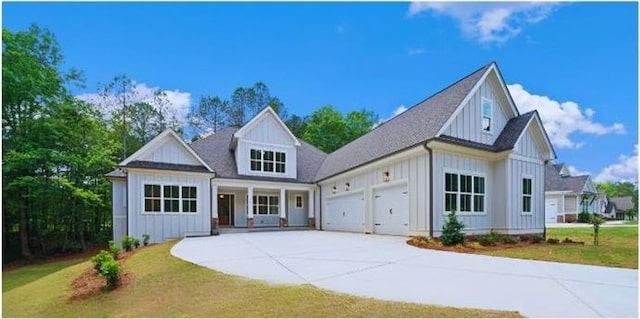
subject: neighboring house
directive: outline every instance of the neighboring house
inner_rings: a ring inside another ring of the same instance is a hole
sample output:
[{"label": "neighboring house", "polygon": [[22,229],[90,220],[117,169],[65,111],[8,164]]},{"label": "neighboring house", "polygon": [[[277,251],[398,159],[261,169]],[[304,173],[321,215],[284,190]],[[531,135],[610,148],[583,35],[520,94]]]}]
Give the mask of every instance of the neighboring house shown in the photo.
[{"label": "neighboring house", "polygon": [[577,221],[577,216],[580,212],[597,213],[604,213],[603,199],[606,203],[606,196],[598,193],[594,184],[589,175],[571,176],[570,172],[565,164],[556,164],[548,163],[545,167],[545,223],[559,223]]},{"label": "neighboring house", "polygon": [[607,217],[614,218],[620,220],[625,220],[627,211],[634,210],[633,200],[631,196],[627,196],[625,197],[621,197],[609,198],[608,204],[606,208],[605,215]]},{"label": "neighboring house", "polygon": [[114,237],[118,239],[125,234],[139,237],[147,232],[154,242],[183,236],[216,234],[221,227],[272,227],[309,226],[319,229],[382,234],[439,236],[448,212],[456,211],[468,234],[486,233],[492,229],[509,234],[542,233],[544,228],[544,163],[556,158],[555,153],[537,112],[519,114],[496,64],[491,62],[343,147],[328,155],[296,138],[270,108],[266,108],[241,128],[227,128],[188,145],[172,131],[164,132],[120,164],[120,168],[108,174],[113,183]]}]

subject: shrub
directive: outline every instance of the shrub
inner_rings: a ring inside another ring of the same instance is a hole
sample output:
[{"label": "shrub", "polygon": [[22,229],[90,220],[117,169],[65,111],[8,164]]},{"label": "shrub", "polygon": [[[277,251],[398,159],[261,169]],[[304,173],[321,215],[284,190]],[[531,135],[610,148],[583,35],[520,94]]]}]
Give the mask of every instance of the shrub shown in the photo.
[{"label": "shrub", "polygon": [[547,243],[552,244],[558,244],[560,242],[559,239],[555,238],[549,238],[547,241]]},{"label": "shrub", "polygon": [[604,219],[597,215],[595,215],[591,217],[590,222],[593,226],[594,232],[594,246],[598,246],[599,242],[599,231],[600,225],[604,223]]},{"label": "shrub", "polygon": [[581,223],[589,223],[591,219],[591,214],[590,214],[586,212],[582,212],[578,214],[578,222]]},{"label": "shrub", "polygon": [[143,245],[146,246],[149,244],[150,236],[149,234],[144,234],[142,235],[143,241]]},{"label": "shrub", "polygon": [[92,257],[91,258],[91,262],[92,262],[97,273],[100,274],[100,270],[102,266],[106,261],[110,260],[114,260],[113,256],[112,256],[111,252],[103,250],[101,250],[98,254]]},{"label": "shrub", "polygon": [[537,244],[543,242],[544,240],[543,236],[539,235],[533,235],[531,238],[532,243]]},{"label": "shrub", "polygon": [[461,230],[466,226],[457,219],[454,210],[448,214],[448,218],[445,224],[442,229],[442,235],[440,239],[443,244],[448,246],[452,246],[464,243],[464,234]]},{"label": "shrub", "polygon": [[106,282],[106,286],[108,289],[112,289],[116,287],[121,276],[121,267],[116,260],[111,259],[103,263],[100,269],[100,275],[105,278]]},{"label": "shrub", "polygon": [[116,246],[114,241],[112,240],[111,240],[107,243],[109,243],[109,250],[114,260],[119,258],[120,248]]},{"label": "shrub", "polygon": [[134,238],[132,239],[133,245],[136,249],[140,247],[141,243],[139,239],[138,238]]},{"label": "shrub", "polygon": [[126,251],[128,252],[132,250],[133,248],[133,242],[134,238],[130,236],[123,236],[122,239],[122,248]]},{"label": "shrub", "polygon": [[468,247],[475,250],[482,249],[482,245],[478,242],[474,242],[476,241],[470,243],[466,246]]},{"label": "shrub", "polygon": [[478,238],[478,241],[480,245],[485,246],[495,246],[498,241],[498,238],[494,235],[493,231],[489,234],[480,235]]},{"label": "shrub", "polygon": [[505,244],[515,244],[519,242],[515,239],[515,238],[508,235],[502,235],[502,239],[501,241]]}]

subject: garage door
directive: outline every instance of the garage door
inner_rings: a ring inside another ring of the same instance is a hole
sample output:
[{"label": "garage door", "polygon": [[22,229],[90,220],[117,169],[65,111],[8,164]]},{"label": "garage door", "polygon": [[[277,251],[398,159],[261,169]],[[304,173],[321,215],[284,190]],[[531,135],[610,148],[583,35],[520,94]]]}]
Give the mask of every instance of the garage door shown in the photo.
[{"label": "garage door", "polygon": [[557,199],[546,199],[545,202],[545,223],[549,224],[552,223],[557,223]]},{"label": "garage door", "polygon": [[406,184],[374,190],[373,194],[374,218],[374,232],[378,234],[399,235],[407,235],[409,232],[409,224],[408,193]]},{"label": "garage door", "polygon": [[364,192],[359,192],[354,194],[344,195],[327,199],[326,214],[323,219],[324,229],[329,230],[355,232],[364,232]]}]

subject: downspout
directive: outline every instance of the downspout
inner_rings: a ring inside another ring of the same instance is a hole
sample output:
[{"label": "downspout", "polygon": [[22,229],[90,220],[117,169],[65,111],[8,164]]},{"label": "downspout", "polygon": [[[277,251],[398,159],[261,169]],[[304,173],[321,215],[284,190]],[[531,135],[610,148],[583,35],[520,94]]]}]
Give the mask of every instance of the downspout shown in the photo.
[{"label": "downspout", "polygon": [[429,237],[433,238],[434,234],[433,227],[433,216],[434,218],[433,209],[433,150],[427,145],[428,141],[424,143],[424,148],[428,151],[429,155]]},{"label": "downspout", "polygon": [[322,227],[322,198],[321,185],[319,184],[317,184],[319,193],[319,206],[317,218],[319,225],[319,230],[323,230]]}]

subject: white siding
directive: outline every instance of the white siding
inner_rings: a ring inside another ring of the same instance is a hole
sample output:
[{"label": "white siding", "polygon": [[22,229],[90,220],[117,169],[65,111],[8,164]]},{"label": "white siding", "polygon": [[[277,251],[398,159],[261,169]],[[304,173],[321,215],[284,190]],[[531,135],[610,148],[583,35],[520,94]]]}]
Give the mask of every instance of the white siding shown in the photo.
[{"label": "white siding", "polygon": [[[532,162],[513,159],[510,159],[509,171],[509,175],[511,179],[510,194],[511,209],[509,210],[508,221],[509,232],[518,233],[529,233],[542,232],[545,222],[545,218],[544,173],[544,165]],[[523,214],[522,209],[523,204],[522,189],[522,178],[532,178],[532,189],[531,214]]]},{"label": "white siding", "polygon": [[[289,178],[297,178],[297,166],[296,147],[292,145],[285,145],[267,144],[240,139],[237,147],[235,151],[236,163],[239,175],[262,176]],[[265,172],[260,171],[256,172],[250,170],[250,150],[252,149],[269,150],[277,152],[283,152],[286,154],[285,173]]]},{"label": "white siding", "polygon": [[[179,238],[189,235],[209,235],[211,230],[211,214],[209,177],[192,174],[165,172],[154,173],[146,171],[136,171],[130,170],[128,180],[129,196],[128,200],[129,206],[129,235],[139,238],[144,234],[149,234],[151,242],[158,243],[173,238]],[[176,185],[197,187],[197,213],[144,213],[144,184]]]},{"label": "white siding", "polygon": [[492,163],[483,159],[469,157],[434,151],[433,159],[434,163],[433,197],[434,203],[433,207],[434,221],[434,236],[439,237],[443,226],[447,218],[444,205],[444,191],[445,185],[444,178],[445,172],[450,172],[460,174],[480,175],[485,177],[485,214],[457,214],[458,219],[465,225],[464,231],[468,234],[482,233],[487,232],[492,228],[496,228],[494,224],[494,204],[493,195],[495,182],[494,169]]},{"label": "white siding", "polygon": [[[500,86],[495,78],[495,75],[490,74],[464,106],[451,123],[449,127],[442,134],[473,141],[488,144],[493,144],[495,140],[500,134],[508,120],[505,111],[509,109],[510,107],[503,93],[496,91],[500,90]],[[491,133],[484,132],[481,125],[482,121],[481,104],[483,97],[493,101],[493,113]]]},{"label": "white siding", "polygon": [[181,145],[169,136],[166,136],[162,144],[158,147],[154,149],[151,149],[139,156],[136,160],[178,164],[195,165],[203,165]]},{"label": "white siding", "polygon": [[576,214],[577,210],[578,204],[577,205],[578,200],[577,196],[573,195],[569,195],[571,196],[566,196],[565,199],[564,213],[569,214]]},{"label": "white siding", "polygon": [[329,180],[321,182],[321,210],[324,218],[327,211],[326,203],[328,197],[332,196],[332,189],[335,184],[337,191],[335,195],[347,192],[345,188],[345,183],[350,183],[352,193],[363,189],[365,196],[365,232],[373,232],[372,187],[388,184],[383,181],[383,172],[388,171],[391,177],[390,183],[406,181],[408,185],[409,197],[409,226],[410,234],[428,234],[429,210],[429,167],[428,154],[425,150],[424,153],[400,160],[389,162],[382,160],[363,171],[356,174],[350,173],[343,174]]},{"label": "white siding", "polygon": [[492,201],[493,199],[493,216],[494,214],[493,222],[495,229],[506,229],[508,223],[507,219],[508,217],[507,213],[509,205],[506,194],[508,194],[510,189],[507,184],[508,164],[508,158],[494,162],[493,167],[494,174],[493,183],[494,183]]},{"label": "white siding", "polygon": [[123,236],[127,235],[127,183],[125,179],[120,180],[112,180],[112,201],[113,223],[112,227],[113,231],[113,240],[119,247],[121,244],[121,240]]},{"label": "white siding", "polygon": [[515,146],[515,153],[521,155],[532,158],[539,159],[541,158],[539,148],[534,139],[532,135],[531,129],[529,126],[520,138],[518,142]]},{"label": "white siding", "polygon": [[556,200],[557,202],[557,213],[558,215],[562,215],[564,214],[564,210],[565,196],[561,194],[554,194],[552,195],[545,195],[545,200],[548,199]]},{"label": "white siding", "polygon": [[266,112],[266,115],[256,123],[251,128],[245,135],[243,139],[256,142],[283,145],[294,145],[294,142],[290,136],[276,120],[273,116]]}]

